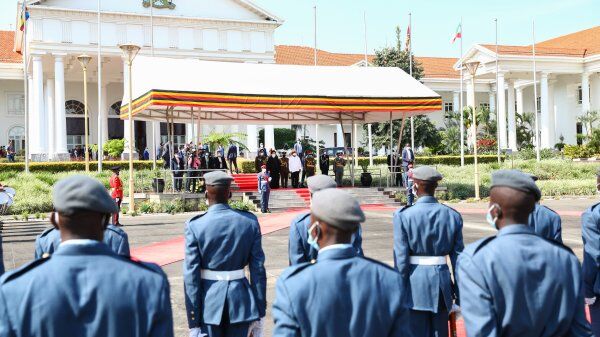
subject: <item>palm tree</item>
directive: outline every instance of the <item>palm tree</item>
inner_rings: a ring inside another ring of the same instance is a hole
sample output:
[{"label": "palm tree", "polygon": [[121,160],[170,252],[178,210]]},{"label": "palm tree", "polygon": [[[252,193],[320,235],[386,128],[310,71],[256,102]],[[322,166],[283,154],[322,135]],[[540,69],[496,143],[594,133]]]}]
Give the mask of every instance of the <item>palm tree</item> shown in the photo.
[{"label": "palm tree", "polygon": [[247,146],[240,140],[244,140],[246,137],[246,133],[222,133],[212,132],[203,138],[204,143],[209,145],[211,151],[215,149],[219,145],[226,146],[231,143],[237,146],[238,148],[248,150]]},{"label": "palm tree", "polygon": [[534,129],[535,117],[534,113],[530,112],[525,112],[522,114],[516,114],[516,122],[517,142],[520,148],[532,147],[534,142]]}]

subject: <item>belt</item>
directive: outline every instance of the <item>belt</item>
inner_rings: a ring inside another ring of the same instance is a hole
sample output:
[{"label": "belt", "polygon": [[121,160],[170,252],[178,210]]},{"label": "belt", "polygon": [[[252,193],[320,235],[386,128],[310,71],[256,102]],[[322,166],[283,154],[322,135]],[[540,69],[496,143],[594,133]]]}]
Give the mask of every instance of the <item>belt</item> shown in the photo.
[{"label": "belt", "polygon": [[201,278],[206,280],[221,281],[229,281],[241,279],[245,278],[245,274],[244,269],[235,270],[231,271],[217,271],[202,269],[201,272]]},{"label": "belt", "polygon": [[446,263],[446,256],[410,256],[410,264],[419,265],[445,265]]}]

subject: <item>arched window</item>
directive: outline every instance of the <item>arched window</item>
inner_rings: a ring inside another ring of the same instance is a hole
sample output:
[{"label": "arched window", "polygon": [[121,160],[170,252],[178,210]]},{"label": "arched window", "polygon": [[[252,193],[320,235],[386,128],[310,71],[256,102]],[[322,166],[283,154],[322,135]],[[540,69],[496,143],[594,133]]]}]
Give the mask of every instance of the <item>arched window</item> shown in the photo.
[{"label": "arched window", "polygon": [[120,115],[120,110],[122,103],[121,101],[117,101],[110,106],[109,111],[109,117],[117,116],[118,118]]},{"label": "arched window", "polygon": [[8,139],[10,144],[11,140],[13,142],[15,147],[15,151],[18,153],[25,148],[25,131],[24,127],[20,126],[15,126],[8,130]]},{"label": "arched window", "polygon": [[85,108],[84,104],[79,101],[75,100],[69,100],[65,102],[65,111],[67,115],[84,115],[85,113]]}]

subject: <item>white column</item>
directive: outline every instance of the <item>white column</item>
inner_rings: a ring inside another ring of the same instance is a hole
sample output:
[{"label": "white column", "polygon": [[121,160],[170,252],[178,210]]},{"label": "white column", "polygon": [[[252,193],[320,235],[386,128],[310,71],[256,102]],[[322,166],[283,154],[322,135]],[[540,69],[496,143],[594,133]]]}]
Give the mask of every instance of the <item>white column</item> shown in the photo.
[{"label": "white column", "polygon": [[43,65],[41,56],[33,56],[32,61],[33,59],[33,105],[34,119],[32,120],[34,127],[33,139],[37,139],[32,143],[33,147],[31,148],[32,158],[33,161],[42,161],[46,160],[47,154],[47,119],[45,113],[44,96]]},{"label": "white column", "polygon": [[459,111],[460,109],[460,92],[456,91],[454,91],[453,94],[453,111]]},{"label": "white column", "polygon": [[508,147],[513,150],[517,150],[516,124],[515,103],[515,94],[514,81],[508,81],[507,101],[508,107],[507,105],[508,115]]},{"label": "white column", "polygon": [[99,126],[99,131],[98,135],[99,143],[104,144],[108,139],[108,113],[107,94],[108,92],[107,87],[108,87],[107,83],[103,83],[101,88],[102,96],[100,102],[100,108],[98,121],[100,125]]},{"label": "white column", "polygon": [[264,130],[264,138],[265,142],[264,145],[267,152],[271,149],[275,149],[274,130],[274,126],[272,125],[265,125]]},{"label": "white column", "polygon": [[343,132],[342,128],[340,124],[336,124],[337,130],[337,147],[344,147],[345,145],[344,139]]},{"label": "white column", "polygon": [[496,75],[498,76],[497,91],[498,98],[497,115],[498,119],[499,139],[499,143],[501,148],[507,148],[507,135],[506,108],[505,85],[505,80],[504,73],[500,72]]},{"label": "white column", "polygon": [[551,80],[549,84],[548,89],[548,100],[549,122],[550,126],[548,130],[549,134],[549,147],[554,149],[554,145],[557,143],[556,138],[556,125],[554,97],[554,84],[555,80]]},{"label": "white column", "polygon": [[58,160],[68,160],[69,158],[67,147],[66,113],[65,108],[65,91],[64,70],[63,55],[55,55],[54,75],[55,87],[55,132],[55,158]]},{"label": "white column", "polygon": [[591,107],[590,103],[589,78],[590,74],[586,72],[585,71],[582,75],[581,85],[582,93],[582,103],[581,105],[582,109],[582,113],[587,113],[590,109]]},{"label": "white column", "polygon": [[247,144],[246,144],[249,150],[246,156],[248,158],[255,156],[256,156],[258,149],[258,130],[256,125],[248,125],[246,126],[247,140]]},{"label": "white column", "polygon": [[28,87],[28,105],[29,121],[29,125],[28,134],[26,136],[29,143],[30,159],[32,158],[31,151],[38,145],[35,145],[37,140],[38,140],[37,135],[36,126],[37,128],[37,118],[33,106],[33,78],[32,73],[27,73]]},{"label": "white column", "polygon": [[540,120],[541,140],[541,148],[550,148],[554,145],[551,144],[550,133],[550,129],[553,127],[550,123],[549,98],[548,100],[549,92],[548,77],[548,73],[542,73],[540,80],[541,110]]},{"label": "white column", "polygon": [[49,77],[46,81],[46,93],[45,97],[46,101],[46,108],[48,120],[47,129],[49,130],[48,135],[48,160],[55,160],[56,148],[56,143],[55,126],[56,122],[54,110],[55,108],[55,104],[54,100],[55,96],[55,92],[54,79]]},{"label": "white column", "polygon": [[475,108],[473,107],[477,106],[475,104],[475,95],[474,88],[471,82],[471,80],[470,78],[465,81],[466,83],[467,102],[467,106]]},{"label": "white column", "polygon": [[521,87],[516,89],[516,113],[520,115],[522,115],[524,111],[523,89],[522,87]]},{"label": "white column", "polygon": [[[130,135],[130,124],[128,118],[123,121],[124,125],[124,132],[125,146],[122,158],[125,159],[129,158],[129,142],[132,142],[133,148],[133,157],[137,159],[138,158],[136,149],[135,138],[135,128],[132,128],[133,132]],[[126,94],[125,96],[128,96],[129,90],[129,73],[127,64],[123,61],[123,72],[124,76],[123,87]],[[124,104],[128,104],[130,102],[124,102]]]},{"label": "white column", "polygon": [[[193,124],[191,123],[186,123],[186,142],[194,141],[193,140]],[[150,139],[149,137],[148,139]]]},{"label": "white column", "polygon": [[494,90],[493,92],[493,88],[490,88],[489,97],[489,103],[488,101],[490,111],[492,112],[496,112],[496,94]]},{"label": "white column", "polygon": [[369,123],[368,126],[368,137],[369,155],[369,165],[372,166],[373,166],[373,153],[372,134],[372,124]]}]

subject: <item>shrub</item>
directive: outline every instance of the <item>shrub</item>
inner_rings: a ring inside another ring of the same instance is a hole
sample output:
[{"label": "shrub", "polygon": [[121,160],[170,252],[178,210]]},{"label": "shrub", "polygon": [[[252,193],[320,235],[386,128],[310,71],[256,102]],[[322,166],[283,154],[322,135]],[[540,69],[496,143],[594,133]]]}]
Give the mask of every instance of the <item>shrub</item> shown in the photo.
[{"label": "shrub", "polygon": [[[45,172],[56,173],[68,171],[85,171],[85,162],[34,162],[30,164],[30,172]],[[0,172],[9,171],[24,171],[25,167],[25,163],[0,163]],[[109,171],[110,167],[116,166],[120,166],[125,169],[128,168],[129,162],[127,161],[103,161],[103,170]],[[152,169],[153,161],[138,161],[134,161],[134,169],[139,170],[145,170]],[[97,162],[90,162],[90,170],[94,171],[97,170]],[[156,166],[162,166],[162,161],[160,161],[160,165],[158,161]]]},{"label": "shrub", "polygon": [[104,143],[103,147],[103,151],[105,151],[109,157],[114,158],[119,158],[123,152],[124,151],[125,143],[125,139],[111,139]]},{"label": "shrub", "polygon": [[588,158],[594,155],[593,151],[585,145],[565,145],[564,148],[564,154],[566,157],[573,158]]},{"label": "shrub", "polygon": [[248,201],[244,201],[237,200],[233,201],[230,201],[229,204],[231,208],[240,210],[245,211],[252,211],[256,210],[256,206],[252,203]]}]

